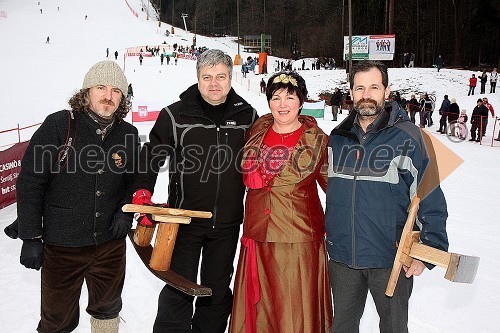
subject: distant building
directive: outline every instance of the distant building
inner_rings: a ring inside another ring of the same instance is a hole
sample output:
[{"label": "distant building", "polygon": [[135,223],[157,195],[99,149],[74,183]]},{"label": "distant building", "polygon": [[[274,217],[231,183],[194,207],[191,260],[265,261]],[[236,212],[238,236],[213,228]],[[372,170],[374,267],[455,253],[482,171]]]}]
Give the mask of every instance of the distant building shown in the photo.
[{"label": "distant building", "polygon": [[[243,46],[244,51],[247,52],[252,52],[259,53],[261,50],[261,35],[244,35],[242,41],[240,42]],[[271,35],[265,35],[264,47],[266,52],[271,55],[271,39],[272,41]]]}]

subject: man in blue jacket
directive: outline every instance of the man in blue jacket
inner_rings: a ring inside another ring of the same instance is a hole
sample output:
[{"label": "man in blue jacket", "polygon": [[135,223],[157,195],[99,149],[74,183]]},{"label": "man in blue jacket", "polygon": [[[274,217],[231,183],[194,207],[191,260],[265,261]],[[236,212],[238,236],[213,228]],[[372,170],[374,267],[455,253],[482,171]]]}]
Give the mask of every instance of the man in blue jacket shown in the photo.
[{"label": "man in blue jacket", "polygon": [[[350,87],[355,109],[331,134],[329,145],[329,172],[326,214],[327,246],[330,259],[330,274],[335,315],[331,332],[358,332],[368,291],[372,294],[380,319],[379,332],[407,332],[408,304],[413,284],[413,276],[419,276],[428,264],[414,259],[409,267],[404,268],[392,299],[386,296],[385,291],[410,203],[429,163],[429,158],[420,129],[408,120],[406,113],[395,103],[384,105],[389,93],[387,66],[380,62],[362,61],[353,66],[350,75]],[[416,223],[421,231],[421,240],[424,244],[447,251],[448,243],[445,227],[447,216],[446,202],[439,185],[422,199]]]}]

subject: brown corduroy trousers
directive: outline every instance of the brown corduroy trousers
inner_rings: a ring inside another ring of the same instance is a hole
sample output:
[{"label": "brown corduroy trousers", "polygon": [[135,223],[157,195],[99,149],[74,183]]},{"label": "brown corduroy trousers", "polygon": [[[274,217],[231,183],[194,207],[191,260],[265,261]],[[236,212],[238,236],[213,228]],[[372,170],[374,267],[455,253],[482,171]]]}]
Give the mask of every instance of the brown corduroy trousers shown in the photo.
[{"label": "brown corduroy trousers", "polygon": [[86,311],[93,317],[100,319],[111,319],[117,317],[122,307],[121,293],[124,285],[126,244],[125,239],[111,240],[103,244],[90,246],[73,248],[56,246],[44,244],[44,261],[41,273],[41,318],[37,330],[44,333],[53,332],[71,332],[78,326],[80,310],[79,302],[82,286],[85,279],[88,291],[88,304]]}]

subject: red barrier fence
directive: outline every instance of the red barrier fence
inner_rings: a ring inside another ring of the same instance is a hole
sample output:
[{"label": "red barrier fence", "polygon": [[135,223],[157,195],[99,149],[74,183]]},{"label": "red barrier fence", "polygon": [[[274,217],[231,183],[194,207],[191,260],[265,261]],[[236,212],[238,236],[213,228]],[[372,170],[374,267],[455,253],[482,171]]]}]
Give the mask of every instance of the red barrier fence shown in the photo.
[{"label": "red barrier fence", "polygon": [[37,123],[23,127],[20,127],[19,124],[14,128],[3,130],[0,131],[0,151],[8,147],[10,147],[18,143],[24,142],[29,140],[34,132],[42,123]]},{"label": "red barrier fence", "polygon": [[133,9],[127,1],[128,0],[125,0],[126,3],[129,8],[134,16],[138,17],[138,13]]}]

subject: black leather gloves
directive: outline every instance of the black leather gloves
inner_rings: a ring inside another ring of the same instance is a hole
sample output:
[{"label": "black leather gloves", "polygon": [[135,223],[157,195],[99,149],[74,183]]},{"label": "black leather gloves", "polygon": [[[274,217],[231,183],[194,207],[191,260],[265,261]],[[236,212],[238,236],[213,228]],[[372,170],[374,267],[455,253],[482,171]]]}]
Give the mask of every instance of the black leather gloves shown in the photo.
[{"label": "black leather gloves", "polygon": [[113,223],[109,229],[112,233],[113,239],[121,239],[125,238],[131,229],[133,220],[133,213],[124,213],[120,209],[115,213]]},{"label": "black leather gloves", "polygon": [[28,239],[23,241],[20,258],[20,263],[27,268],[39,270],[43,264],[43,244],[41,239]]}]

